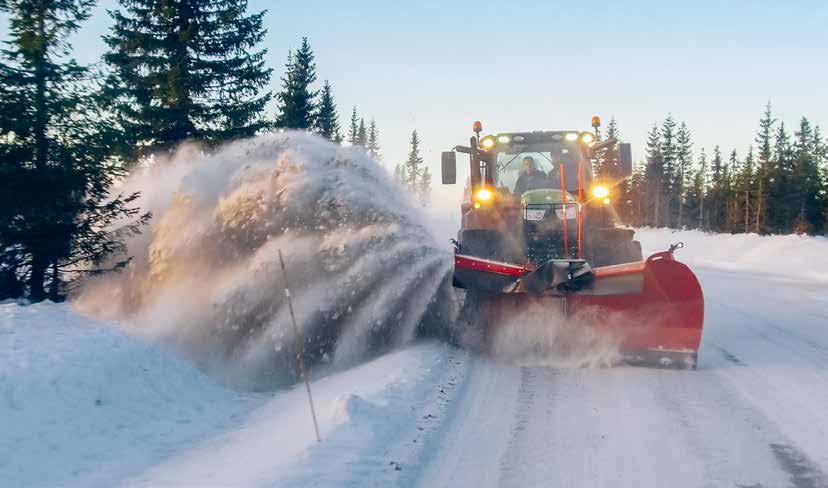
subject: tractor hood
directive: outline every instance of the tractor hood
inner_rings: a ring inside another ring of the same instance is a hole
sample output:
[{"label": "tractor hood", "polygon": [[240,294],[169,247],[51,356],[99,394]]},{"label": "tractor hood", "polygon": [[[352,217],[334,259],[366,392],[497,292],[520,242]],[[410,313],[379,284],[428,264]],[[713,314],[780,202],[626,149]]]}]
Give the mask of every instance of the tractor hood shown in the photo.
[{"label": "tractor hood", "polygon": [[[524,192],[521,198],[521,206],[530,205],[559,204],[563,202],[563,191],[558,189],[537,189]],[[571,203],[576,202],[576,198],[566,191],[566,202]]]}]

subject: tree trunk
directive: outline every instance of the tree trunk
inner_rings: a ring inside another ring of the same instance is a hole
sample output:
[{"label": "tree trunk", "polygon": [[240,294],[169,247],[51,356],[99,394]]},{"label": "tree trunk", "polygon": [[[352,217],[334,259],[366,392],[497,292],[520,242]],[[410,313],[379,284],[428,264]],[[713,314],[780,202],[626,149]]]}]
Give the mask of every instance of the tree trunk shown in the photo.
[{"label": "tree trunk", "polygon": [[46,294],[44,288],[45,275],[47,267],[47,262],[41,257],[39,253],[34,253],[32,258],[30,274],[28,282],[29,290],[29,299],[33,302],[40,302],[46,298]]},{"label": "tree trunk", "polygon": [[745,234],[749,233],[749,225],[750,221],[749,216],[749,190],[745,190]]},{"label": "tree trunk", "polygon": [[60,295],[60,279],[58,264],[55,260],[51,265],[51,279],[49,288],[49,292],[48,296],[51,301],[56,303],[62,301],[62,297]]},{"label": "tree trunk", "polygon": [[755,225],[755,231],[758,235],[760,232],[760,215],[762,210],[763,202],[763,183],[760,178],[759,185],[759,189],[757,199],[757,205]]}]

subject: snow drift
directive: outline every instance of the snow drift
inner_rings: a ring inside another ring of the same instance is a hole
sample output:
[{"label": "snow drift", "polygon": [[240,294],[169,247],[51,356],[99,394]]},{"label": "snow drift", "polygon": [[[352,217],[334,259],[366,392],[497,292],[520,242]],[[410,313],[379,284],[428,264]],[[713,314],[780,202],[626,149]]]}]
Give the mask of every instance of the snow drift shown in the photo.
[{"label": "snow drift", "polygon": [[228,392],[187,362],[160,348],[132,338],[108,324],[96,322],[72,312],[68,306],[44,302],[34,305],[0,304],[0,467],[0,482],[3,486],[62,487],[114,486],[117,481],[158,463],[179,449],[234,426],[268,398],[258,394]]},{"label": "snow drift", "polygon": [[447,279],[452,262],[449,250],[434,243],[414,203],[390,181],[383,169],[359,148],[338,146],[315,136],[297,132],[285,132],[232,143],[209,155],[192,146],[181,147],[169,160],[161,160],[127,183],[127,190],[142,191],[142,207],[154,213],[153,226],[128,244],[134,260],[127,272],[107,276],[87,285],[77,301],[85,311],[127,322],[134,331],[171,342],[206,368],[234,383],[243,378],[248,387],[294,380],[296,352],[300,346],[290,325],[278,255],[280,249],[285,256],[298,324],[305,337],[305,352],[313,363],[348,364],[378,350],[410,341],[417,333],[451,317],[452,306]]},{"label": "snow drift", "polygon": [[733,271],[749,271],[755,273],[815,282],[828,282],[828,261],[825,257],[828,250],[828,238],[821,236],[788,235],[770,236],[763,236],[756,234],[720,234],[706,233],[696,230],[681,230],[642,228],[636,230],[636,239],[641,241],[645,254],[666,250],[672,243],[683,242],[686,247],[676,252],[678,258],[691,266]]}]

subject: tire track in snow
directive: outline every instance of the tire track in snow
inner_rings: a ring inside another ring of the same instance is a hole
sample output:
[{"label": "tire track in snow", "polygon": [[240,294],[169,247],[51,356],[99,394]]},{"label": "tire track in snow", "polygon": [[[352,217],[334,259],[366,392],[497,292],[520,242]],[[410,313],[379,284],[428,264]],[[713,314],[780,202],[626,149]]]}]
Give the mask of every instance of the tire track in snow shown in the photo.
[{"label": "tire track in snow", "polygon": [[528,434],[527,430],[532,428],[532,414],[538,404],[536,396],[537,384],[537,377],[541,372],[536,368],[522,367],[520,371],[520,384],[517,394],[517,408],[515,412],[514,423],[505,455],[500,461],[500,471],[499,486],[509,486],[511,479],[520,474],[527,466],[537,461],[536,456],[543,453],[530,453],[527,460],[527,454],[523,448]]}]

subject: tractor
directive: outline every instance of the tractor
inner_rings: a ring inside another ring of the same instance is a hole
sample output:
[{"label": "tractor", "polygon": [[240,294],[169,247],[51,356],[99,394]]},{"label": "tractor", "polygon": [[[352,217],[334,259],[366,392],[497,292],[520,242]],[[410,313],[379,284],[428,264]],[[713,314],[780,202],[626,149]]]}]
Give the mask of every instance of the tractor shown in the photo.
[{"label": "tractor", "polygon": [[[644,259],[633,229],[618,224],[617,205],[625,205],[624,188],[632,172],[631,145],[599,138],[600,118],[592,119],[593,131],[553,131],[507,132],[481,136],[482,124],[475,121],[469,146],[458,146],[442,154],[442,184],[457,184],[457,153],[469,155],[469,176],[461,209],[462,218],[457,238],[451,240],[455,248],[453,286],[465,290],[464,320],[485,338],[491,328],[533,304],[540,304],[544,314],[591,316],[589,325],[617,337],[623,357],[629,362],[695,369],[701,337],[704,311],[702,288],[691,270],[673,257],[680,243]],[[597,176],[593,163],[600,155],[605,163]]]}]

